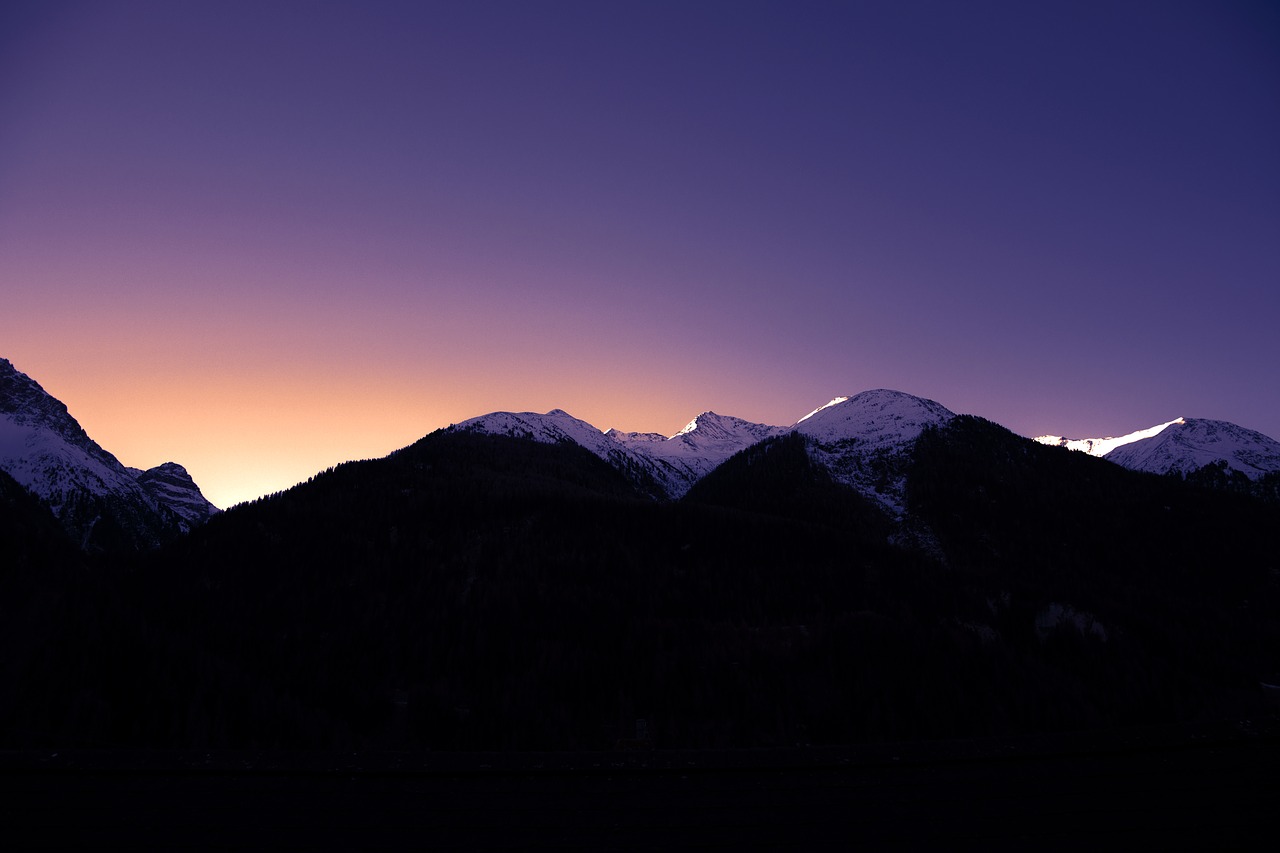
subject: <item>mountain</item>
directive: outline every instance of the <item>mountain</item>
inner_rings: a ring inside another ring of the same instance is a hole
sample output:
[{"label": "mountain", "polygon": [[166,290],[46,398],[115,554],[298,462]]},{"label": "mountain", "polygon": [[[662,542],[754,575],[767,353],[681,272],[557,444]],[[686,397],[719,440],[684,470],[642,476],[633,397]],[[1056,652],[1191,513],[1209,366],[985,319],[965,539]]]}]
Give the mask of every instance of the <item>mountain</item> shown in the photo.
[{"label": "mountain", "polygon": [[1221,462],[1255,480],[1269,473],[1280,471],[1280,442],[1258,432],[1224,421],[1190,418],[1179,418],[1155,435],[1128,443],[1108,453],[1104,458],[1132,469],[1160,473],[1177,472],[1187,474],[1206,465]]},{"label": "mountain", "polygon": [[600,430],[588,423],[572,416],[560,409],[554,409],[544,414],[531,413],[495,412],[473,418],[451,426],[447,431],[456,432],[470,432],[526,439],[548,444],[570,442],[581,446],[601,458],[607,458],[608,454],[616,449],[615,443]]},{"label": "mountain", "polygon": [[[493,417],[476,429],[439,430],[383,459],[346,463],[274,496],[233,508],[153,552],[98,562],[59,588],[37,572],[19,603],[0,595],[0,635],[14,623],[42,633],[0,654],[0,747],[61,744],[190,749],[607,749],[637,740],[638,718],[657,747],[724,748],[955,738],[1161,724],[1196,719],[1248,719],[1261,700],[1256,686],[1280,665],[1280,528],[1273,503],[1138,473],[1035,443],[988,422],[893,392],[874,392],[826,406],[799,428],[755,442],[698,480],[681,501],[654,501],[613,465],[568,436],[604,436],[561,413]],[[894,497],[907,516],[935,533],[936,549],[913,547],[890,535],[899,525],[881,498],[838,481],[826,459],[880,451],[892,465]],[[18,541],[16,550],[42,558],[38,543]]]},{"label": "mountain", "polygon": [[528,412],[494,412],[461,422],[446,429],[445,433],[468,433],[501,436],[530,440],[542,444],[571,444],[581,447],[618,470],[642,493],[652,498],[659,499],[670,497],[662,471],[648,457],[633,451],[632,447],[586,422],[576,418],[558,408],[543,414]]},{"label": "mountain", "polygon": [[1211,465],[1221,465],[1255,480],[1280,470],[1280,443],[1263,434],[1226,421],[1192,418],[1180,418],[1123,436],[1112,438],[1072,440],[1056,436],[1042,436],[1034,439],[1041,443],[1068,447],[1101,457],[1127,468],[1161,474],[1176,473],[1187,475]]},{"label": "mountain", "polygon": [[874,499],[895,517],[901,518],[905,511],[905,474],[911,448],[925,429],[946,425],[956,415],[936,402],[897,391],[878,389],[847,397],[838,397],[802,418],[790,429],[810,438],[810,455],[839,481]]},{"label": "mountain", "polygon": [[620,433],[611,429],[606,435],[613,436],[637,455],[648,460],[671,498],[682,497],[691,486],[734,454],[766,438],[786,432],[783,428],[756,423],[708,411],[697,416],[676,434],[665,438],[655,434]]},{"label": "mountain", "polygon": [[623,432],[611,429],[603,431],[556,408],[546,414],[497,412],[464,421],[449,428],[452,432],[471,432],[521,438],[549,444],[569,442],[579,445],[620,471],[643,493],[655,498],[676,499],[685,494],[692,485],[733,454],[765,438],[779,433],[782,428],[753,423],[739,418],[708,412],[700,414],[679,432],[669,437],[656,433]]},{"label": "mountain", "polygon": [[[439,430],[384,458],[341,464],[285,491],[223,512],[178,537],[182,504],[198,519],[206,504],[179,465],[131,472],[89,439],[63,406],[6,363],[0,390],[0,456],[32,484],[0,474],[0,731],[0,749],[74,746],[160,749],[573,750],[644,746],[707,749],[979,737],[1251,718],[1280,666],[1280,504],[1243,489],[1204,489],[1191,478],[1151,476],[1029,440],[978,417],[954,414],[936,402],[885,389],[837,398],[784,428],[706,412],[673,436],[601,430],[564,412],[496,412]],[[159,549],[129,551],[99,538],[114,525],[121,541],[144,510],[170,527]],[[84,524],[67,506],[97,512],[72,548],[57,525]],[[1217,426],[1217,446],[1255,446],[1257,439]]]},{"label": "mountain", "polygon": [[126,468],[152,497],[178,515],[185,532],[206,521],[220,510],[205,498],[197,485],[183,466],[173,462],[167,462],[146,470]]},{"label": "mountain", "polygon": [[36,381],[16,370],[8,360],[0,359],[0,468],[46,504],[73,540],[86,550],[148,549],[204,520],[213,510],[182,467],[169,463],[144,472],[126,468],[115,457],[92,440],[60,401],[48,394]]},{"label": "mountain", "polygon": [[1033,439],[1039,443],[1062,447],[1082,452],[1092,456],[1103,457],[1112,451],[1124,445],[1154,436],[1175,422],[1175,420],[1116,437],[1072,439],[1054,435],[1037,436]]},{"label": "mountain", "polygon": [[810,456],[839,482],[872,496],[893,514],[902,515],[901,470],[904,456],[924,428],[944,424],[955,415],[939,404],[904,393],[882,389],[834,399],[788,427],[771,426],[709,411],[697,416],[675,435],[601,430],[558,409],[544,414],[495,412],[453,425],[448,430],[525,438],[544,443],[573,442],[619,469],[642,492],[656,498],[679,499],[695,484],[735,454],[762,441],[796,432],[807,437]]}]

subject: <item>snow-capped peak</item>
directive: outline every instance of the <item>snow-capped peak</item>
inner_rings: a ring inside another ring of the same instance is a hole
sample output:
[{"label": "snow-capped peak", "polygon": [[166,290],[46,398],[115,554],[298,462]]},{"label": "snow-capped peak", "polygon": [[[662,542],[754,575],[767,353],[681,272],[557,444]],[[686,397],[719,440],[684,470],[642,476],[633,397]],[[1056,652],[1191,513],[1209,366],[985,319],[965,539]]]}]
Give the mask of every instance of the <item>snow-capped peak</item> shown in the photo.
[{"label": "snow-capped peak", "polygon": [[1253,479],[1280,468],[1280,443],[1265,435],[1229,422],[1195,418],[1178,418],[1155,426],[1117,437],[1072,440],[1056,436],[1041,436],[1034,439],[1041,443],[1065,447],[1101,457],[1127,468],[1158,473],[1180,472],[1185,474],[1209,464],[1221,462]]},{"label": "snow-capped peak", "polygon": [[839,397],[811,412],[792,428],[823,443],[854,440],[867,447],[889,447],[914,440],[926,427],[943,424],[954,418],[954,413],[934,401],[887,389],[877,389],[846,397]]},{"label": "snow-capped peak", "polygon": [[764,439],[788,431],[782,428],[726,415],[718,415],[712,411],[705,411],[666,441],[646,444],[645,449],[652,455],[677,464],[688,466],[695,474],[694,479],[700,478],[733,454]]},{"label": "snow-capped peak", "polygon": [[654,483],[661,494],[671,498],[680,497],[699,479],[737,451],[779,432],[779,428],[709,412],[698,415],[681,431],[670,437],[656,433],[624,432],[613,429],[603,431],[558,409],[554,409],[546,414],[495,412],[465,421],[450,427],[454,431],[470,431],[524,438],[545,443],[574,442],[633,478],[640,476],[642,489],[652,491]]},{"label": "snow-capped peak", "polygon": [[1195,418],[1180,418],[1148,437],[1127,443],[1106,454],[1105,458],[1129,468],[1160,473],[1176,471],[1185,474],[1209,464],[1221,462],[1254,480],[1272,471],[1280,471],[1280,443],[1266,435],[1229,422]]},{"label": "snow-capped peak", "polygon": [[531,439],[544,443],[573,442],[604,458],[618,444],[617,440],[594,426],[571,415],[561,409],[555,408],[544,414],[530,412],[494,412],[464,421],[449,427],[449,431],[466,431]]},{"label": "snow-capped peak", "polygon": [[875,500],[893,516],[901,518],[905,513],[905,476],[910,450],[925,428],[947,424],[955,415],[936,402],[893,390],[877,389],[846,397],[837,397],[797,422],[792,429],[810,438],[809,457],[829,471],[836,480],[852,487]]},{"label": "snow-capped peak", "polygon": [[686,437],[710,440],[726,440],[739,442],[745,438],[757,441],[779,431],[778,427],[755,423],[737,417],[720,415],[710,410],[700,414],[669,439],[673,441]]},{"label": "snow-capped peak", "polygon": [[705,417],[706,415],[713,414],[708,412],[693,419],[674,435],[670,437],[674,438],[674,437],[692,432],[699,428],[699,417]]}]

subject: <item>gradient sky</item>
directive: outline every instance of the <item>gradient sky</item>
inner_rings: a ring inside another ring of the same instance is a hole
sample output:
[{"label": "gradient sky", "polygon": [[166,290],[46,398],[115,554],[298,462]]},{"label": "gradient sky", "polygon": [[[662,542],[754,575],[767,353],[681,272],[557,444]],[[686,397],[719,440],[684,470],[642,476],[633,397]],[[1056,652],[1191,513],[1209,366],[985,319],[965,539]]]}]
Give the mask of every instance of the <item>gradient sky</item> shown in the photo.
[{"label": "gradient sky", "polygon": [[441,426],[490,411],[564,409],[601,427],[673,433],[703,409],[786,425],[833,397],[885,386],[931,398],[958,412],[980,414],[1023,434],[1117,435],[1183,415],[1228,420],[1280,437],[1280,7],[1268,2],[675,2],[75,2],[6,0],[0,7],[0,353],[66,403],[92,437],[130,466],[181,461],[220,507],[278,490],[342,460],[383,455]]}]

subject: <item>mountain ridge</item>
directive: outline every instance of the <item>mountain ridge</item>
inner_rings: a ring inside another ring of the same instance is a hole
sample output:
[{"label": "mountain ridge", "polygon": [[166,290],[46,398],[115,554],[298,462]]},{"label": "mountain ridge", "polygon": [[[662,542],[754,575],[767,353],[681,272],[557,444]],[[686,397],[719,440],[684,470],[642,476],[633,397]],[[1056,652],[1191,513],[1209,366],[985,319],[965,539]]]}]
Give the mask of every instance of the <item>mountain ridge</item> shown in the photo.
[{"label": "mountain ridge", "polygon": [[[608,749],[622,743],[695,748],[979,737],[1019,731],[1094,730],[1192,717],[1246,719],[1277,664],[1280,603],[1280,503],[1177,478],[1153,476],[1035,442],[974,415],[957,415],[933,401],[881,389],[834,400],[791,428],[737,451],[675,500],[658,500],[661,456],[622,453],[630,439],[600,431],[566,413],[496,413],[431,433],[383,458],[343,463],[285,491],[229,510],[147,554],[71,554],[47,510],[8,476],[0,479],[0,631],[10,637],[9,690],[0,691],[0,746],[82,744],[161,749]],[[677,436],[632,441],[716,453],[775,429],[704,412]],[[180,466],[158,466],[177,483]]]},{"label": "mountain ridge", "polygon": [[[809,456],[838,481],[873,499],[894,517],[901,519],[905,513],[904,473],[907,453],[924,430],[948,424],[957,414],[937,402],[899,391],[881,388],[833,398],[788,426],[771,426],[709,411],[698,414],[675,435],[600,429],[557,408],[545,414],[494,412],[451,425],[448,430],[472,430],[548,442],[573,440],[642,485],[642,490],[659,499],[678,499],[730,457],[764,440],[794,433],[806,435]],[[1059,436],[1037,436],[1033,441],[1082,452],[1124,467],[1158,473],[1188,474],[1207,465],[1223,464],[1254,479],[1280,470],[1280,443],[1262,434],[1228,422],[1181,418],[1122,436],[1092,439],[1070,439]]]},{"label": "mountain ridge", "polygon": [[[1083,730],[1207,715],[1249,713],[1256,684],[1276,666],[1276,511],[1274,503],[1136,472],[1033,442],[979,417],[957,415],[936,426],[926,403],[898,398],[887,461],[903,463],[909,521],[931,537],[911,539],[882,503],[840,483],[810,454],[817,439],[796,431],[765,440],[728,459],[679,501],[648,501],[613,465],[574,442],[441,429],[382,459],[344,463],[286,491],[233,509],[148,556],[103,563],[105,571],[68,579],[79,608],[63,616],[34,597],[24,625],[61,619],[61,642],[32,647],[0,709],[17,742],[101,742],[161,748],[202,748],[211,743],[250,748],[598,749],[634,739],[639,718],[656,746],[704,747],[974,737],[1017,731]],[[89,698],[68,703],[63,683]],[[541,426],[525,417],[518,433]]]},{"label": "mountain ridge", "polygon": [[1185,477],[1206,466],[1220,464],[1253,480],[1280,471],[1280,442],[1264,434],[1230,422],[1210,419],[1180,417],[1164,423],[1116,437],[1072,439],[1054,435],[1036,436],[1034,440],[1043,444],[1058,446],[1095,456],[1130,469],[1162,474],[1177,474]]},{"label": "mountain ridge", "polygon": [[[905,457],[924,430],[945,425],[957,415],[936,401],[881,387],[828,400],[788,426],[759,423],[709,410],[699,413],[674,435],[601,429],[557,407],[545,413],[494,411],[450,425],[445,431],[470,431],[550,443],[570,442],[605,460],[646,496],[658,500],[677,500],[732,456],[768,439],[795,433],[806,436],[806,453],[836,480],[870,498],[899,520],[906,514],[904,483]],[[218,512],[181,465],[170,461],[146,471],[124,467],[117,458],[92,440],[62,403],[5,359],[0,359],[0,466],[48,504],[76,540],[87,546],[99,521],[123,513],[135,547],[151,547],[161,538],[191,529]],[[1213,464],[1255,480],[1280,470],[1280,442],[1229,422],[1181,418],[1118,437],[1082,439],[1040,435],[1033,440],[1076,450],[1137,470],[1186,475]],[[99,504],[104,500],[115,507],[107,513]]]},{"label": "mountain ridge", "polygon": [[494,412],[451,425],[446,431],[472,431],[526,438],[547,443],[571,440],[613,465],[650,493],[657,484],[660,498],[679,499],[696,483],[734,455],[765,440],[793,433],[805,435],[809,455],[840,482],[865,493],[896,515],[903,514],[902,468],[907,450],[925,428],[946,423],[955,415],[938,403],[898,391],[879,389],[837,397],[786,427],[769,425],[708,411],[699,414],[673,436],[601,430],[556,408],[544,414],[529,412]]}]

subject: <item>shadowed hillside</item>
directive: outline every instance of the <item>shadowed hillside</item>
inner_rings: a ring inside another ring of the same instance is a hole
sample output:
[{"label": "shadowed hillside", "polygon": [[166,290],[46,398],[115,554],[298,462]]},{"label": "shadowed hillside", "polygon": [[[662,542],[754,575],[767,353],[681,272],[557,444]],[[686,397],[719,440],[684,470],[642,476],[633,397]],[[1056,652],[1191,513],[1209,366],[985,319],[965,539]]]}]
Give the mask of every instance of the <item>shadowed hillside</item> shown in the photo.
[{"label": "shadowed hillside", "polygon": [[73,578],[50,574],[48,595],[28,598],[22,624],[48,624],[49,641],[9,651],[14,686],[0,711],[6,745],[490,749],[593,749],[609,747],[752,747],[1041,732],[1215,716],[1258,707],[1257,677],[1276,666],[1276,508],[1245,496],[1219,494],[1032,443],[976,418],[959,419],[924,433],[909,466],[910,531],[809,463],[804,438],[784,436],[738,454],[676,503],[656,503],[637,494],[614,468],[576,446],[468,433],[436,433],[385,459],[342,465],[288,491],[229,511],[154,555],[109,558]]}]

